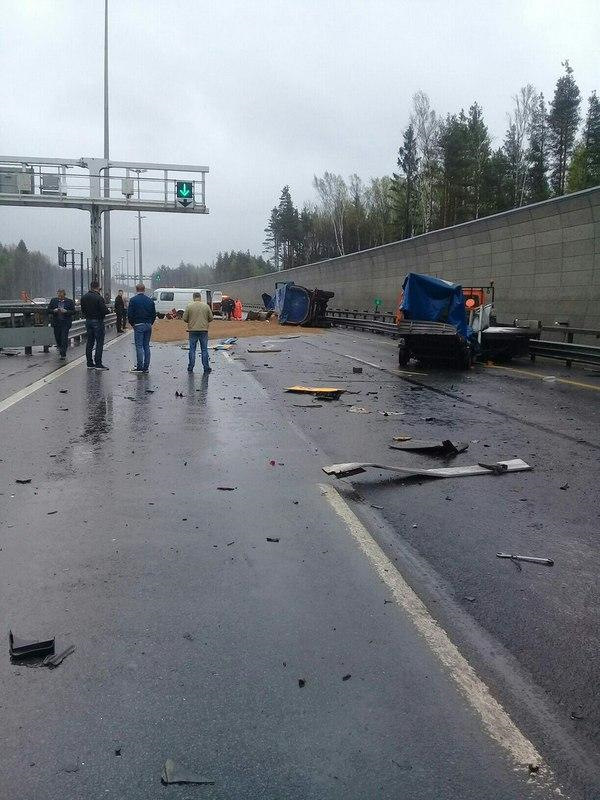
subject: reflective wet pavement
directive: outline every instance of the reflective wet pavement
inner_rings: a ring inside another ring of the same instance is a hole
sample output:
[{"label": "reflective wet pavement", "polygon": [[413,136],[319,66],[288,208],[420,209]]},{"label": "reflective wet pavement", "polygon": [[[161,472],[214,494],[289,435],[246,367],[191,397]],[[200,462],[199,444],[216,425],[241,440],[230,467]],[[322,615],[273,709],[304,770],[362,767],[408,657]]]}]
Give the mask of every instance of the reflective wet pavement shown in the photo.
[{"label": "reflective wet pavement", "polygon": [[[330,332],[318,342],[288,339],[279,355],[248,354],[243,343],[235,349],[242,362],[216,353],[211,376],[185,373],[187,353],[174,346],[154,346],[149,376],[130,375],[130,337],[108,350],[109,373],[97,373],[78,366],[1,414],[0,598],[6,630],[55,634],[58,646],[74,643],[76,651],[55,671],[17,666],[1,658],[3,741],[2,796],[147,798],[160,795],[219,798],[516,798],[549,796],[484,732],[480,719],[464,698],[387,591],[321,493],[322,464],[371,456],[399,462],[384,444],[403,418],[348,414],[344,402],[309,411],[293,407],[300,399],[280,392],[292,379],[361,385],[360,405],[367,403],[366,391],[377,391],[378,409],[393,407],[418,416],[433,415],[493,440],[479,407],[457,412],[450,398],[432,401],[385,372],[352,374],[352,363],[334,352],[346,352],[368,361],[382,351],[377,339]],[[461,509],[445,532],[439,531],[440,513],[449,514],[430,488],[404,485],[398,513],[389,482],[369,487],[367,479],[355,481],[360,494],[374,505],[385,505],[383,518],[364,518],[388,548],[389,524],[416,550],[414,523],[435,533],[421,551],[451,586],[467,578],[460,546],[481,552],[482,542],[470,545],[465,537],[475,529],[489,534],[492,519],[511,491],[532,496],[530,477],[518,478],[492,500],[496,478],[470,479],[443,487]],[[553,603],[575,615],[577,594],[558,590],[565,577],[529,572],[519,578],[511,564],[484,564],[479,585],[502,578],[518,605]],[[214,787],[159,787],[161,766],[169,756],[215,780]],[[513,438],[498,456],[531,457]],[[507,532],[506,547],[514,545],[515,528],[506,521],[514,505],[499,518]],[[495,604],[478,591],[477,614]],[[588,571],[591,544],[577,538]],[[548,548],[533,528],[526,545]],[[462,464],[481,457],[474,444]],[[567,544],[557,560],[576,556]],[[392,349],[383,357],[393,369]],[[440,549],[449,574],[439,567]],[[460,380],[459,392],[473,380]],[[467,517],[478,524],[458,525]]]}]

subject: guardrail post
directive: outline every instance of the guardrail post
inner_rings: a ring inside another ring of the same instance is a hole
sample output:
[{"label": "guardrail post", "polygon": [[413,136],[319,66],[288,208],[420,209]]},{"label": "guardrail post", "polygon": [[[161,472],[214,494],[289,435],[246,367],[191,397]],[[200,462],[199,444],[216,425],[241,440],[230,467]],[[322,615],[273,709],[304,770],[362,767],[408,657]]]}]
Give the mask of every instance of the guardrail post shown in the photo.
[{"label": "guardrail post", "polygon": [[[572,331],[568,331],[567,336],[567,341],[569,344],[573,343],[573,333]],[[567,360],[566,362],[566,366],[567,368],[571,368],[572,364],[572,360]]]}]

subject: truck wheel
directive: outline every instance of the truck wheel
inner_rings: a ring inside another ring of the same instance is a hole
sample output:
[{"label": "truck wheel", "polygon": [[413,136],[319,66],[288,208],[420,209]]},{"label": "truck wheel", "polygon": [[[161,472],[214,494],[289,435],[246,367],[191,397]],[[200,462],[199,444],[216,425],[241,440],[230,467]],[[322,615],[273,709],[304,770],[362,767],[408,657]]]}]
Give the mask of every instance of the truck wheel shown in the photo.
[{"label": "truck wheel", "polygon": [[399,366],[407,366],[410,360],[410,355],[408,349],[403,346],[399,346]]}]

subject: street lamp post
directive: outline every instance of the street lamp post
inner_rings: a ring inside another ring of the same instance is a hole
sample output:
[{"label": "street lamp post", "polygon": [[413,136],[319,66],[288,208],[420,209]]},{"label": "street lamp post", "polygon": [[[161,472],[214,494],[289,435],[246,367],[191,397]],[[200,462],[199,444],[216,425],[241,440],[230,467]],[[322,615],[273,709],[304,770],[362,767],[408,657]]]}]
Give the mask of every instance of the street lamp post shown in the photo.
[{"label": "street lamp post", "polygon": [[[143,283],[142,246],[142,232],[141,219],[143,218],[140,211],[138,211],[138,259],[139,277],[139,281]],[[137,189],[138,201],[140,198],[140,173],[146,171],[145,169],[140,168],[131,170],[137,173]]]},{"label": "street lamp post", "polygon": [[[104,158],[109,159],[109,106],[108,83],[108,0],[105,0],[104,7],[104,126]],[[110,235],[110,211],[104,211],[104,255],[103,259],[104,273],[104,291],[112,295],[111,282],[111,258]],[[104,174],[104,197],[110,197],[110,186],[109,171],[107,167]]]},{"label": "street lamp post", "polygon": [[[131,237],[133,244],[133,274],[135,277],[136,273],[136,242],[138,239],[138,237]],[[140,282],[142,282],[141,273],[140,274]]]}]

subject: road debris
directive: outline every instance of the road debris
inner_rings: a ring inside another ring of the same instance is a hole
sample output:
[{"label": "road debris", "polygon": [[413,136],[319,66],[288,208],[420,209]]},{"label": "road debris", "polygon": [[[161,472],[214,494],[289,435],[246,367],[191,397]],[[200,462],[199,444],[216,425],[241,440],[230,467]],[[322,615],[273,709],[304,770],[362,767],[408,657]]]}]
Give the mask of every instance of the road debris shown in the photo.
[{"label": "road debris", "polygon": [[497,558],[507,559],[511,560],[515,562],[524,562],[531,563],[548,566],[554,566],[554,560],[546,558],[542,558],[529,556],[524,556],[511,554],[501,553],[497,553]]},{"label": "road debris", "polygon": [[410,441],[413,437],[405,435],[399,435],[401,436],[397,436],[393,437],[393,441],[402,442]]},{"label": "road debris", "polygon": [[316,408],[323,408],[322,404],[318,404],[314,403],[312,404],[292,404],[292,407],[299,408],[309,409]]},{"label": "road debris", "polygon": [[306,683],[305,679],[300,678],[299,680],[298,678],[298,684],[299,688],[304,688],[306,684]]},{"label": "road debris", "polygon": [[280,538],[278,537],[266,537],[266,541],[272,543],[278,543],[280,540]]},{"label": "road debris", "polygon": [[368,409],[363,407],[357,406],[352,406],[347,409],[348,412],[352,413],[363,414],[368,414],[372,412]]},{"label": "road debris", "polygon": [[182,398],[184,397],[184,395],[183,393],[176,390],[175,393],[175,397]]},{"label": "road debris", "polygon": [[[427,469],[420,469],[369,462],[350,462],[321,467],[324,473],[339,478],[347,477],[364,472],[369,468],[385,470],[399,473],[405,477],[418,476],[422,477],[441,478],[460,477],[490,474],[490,468],[478,465],[455,467],[447,467]],[[496,463],[506,466],[505,472],[529,471],[533,468],[521,459],[512,459]]]},{"label": "road debris", "polygon": [[47,515],[53,515],[58,513],[58,511],[56,510],[52,510],[54,511],[47,512]]},{"label": "road debris", "polygon": [[68,393],[68,389],[60,389],[59,392],[60,393],[64,394]]},{"label": "road debris", "polygon": [[167,759],[163,767],[161,778],[162,785],[181,784],[215,785],[215,781],[201,776],[185,767],[179,765],[171,759]]},{"label": "road debris", "polygon": [[31,483],[32,479],[33,478],[25,478],[21,479],[17,479],[14,481],[18,484],[27,484]]},{"label": "road debris", "polygon": [[405,412],[399,411],[379,411],[377,412],[383,416],[398,416],[405,415]]},{"label": "road debris", "polygon": [[217,490],[224,491],[233,491],[237,489],[237,487],[219,486],[218,485]]},{"label": "road debris", "polygon": [[478,462],[478,465],[494,474],[498,475],[503,474],[507,472],[507,468],[506,464],[496,463],[492,463]]},{"label": "road debris", "polygon": [[353,366],[353,373],[356,374],[362,374],[364,368],[355,366],[354,368]]},{"label": "road debris", "polygon": [[467,442],[462,442],[449,440],[424,440],[412,439],[410,438],[406,441],[388,446],[392,449],[408,451],[425,452],[431,452],[443,455],[455,455],[463,452],[467,450],[469,446]]},{"label": "road debris", "polygon": [[9,650],[11,658],[18,659],[47,656],[53,654],[55,650],[55,638],[47,639],[28,637],[20,637],[13,634],[12,629],[9,632]]},{"label": "road debris", "polygon": [[569,483],[567,482],[559,487],[560,490],[565,490],[569,489]]},{"label": "road debris", "polygon": [[52,669],[58,666],[70,655],[75,651],[75,645],[69,645],[69,646],[57,654],[47,656],[42,663],[43,665],[48,667]]},{"label": "road debris", "polygon": [[247,351],[249,353],[257,353],[261,354],[274,353],[278,353],[282,352],[281,349],[269,348],[260,348],[252,349],[248,348]]},{"label": "road debris", "polygon": [[347,681],[351,678],[351,674],[347,674],[342,677],[342,681]]},{"label": "road debris", "polygon": [[335,387],[311,387],[296,385],[285,389],[285,392],[291,393],[310,394],[314,395],[324,400],[336,400],[347,390]]}]

